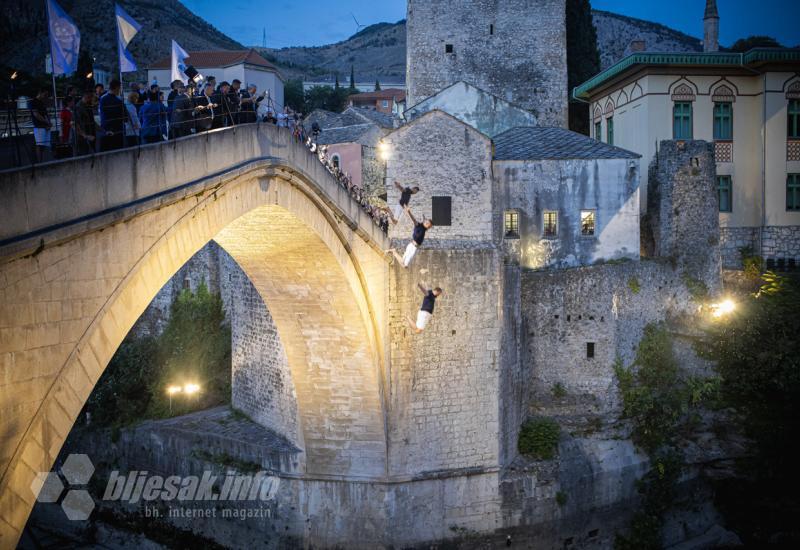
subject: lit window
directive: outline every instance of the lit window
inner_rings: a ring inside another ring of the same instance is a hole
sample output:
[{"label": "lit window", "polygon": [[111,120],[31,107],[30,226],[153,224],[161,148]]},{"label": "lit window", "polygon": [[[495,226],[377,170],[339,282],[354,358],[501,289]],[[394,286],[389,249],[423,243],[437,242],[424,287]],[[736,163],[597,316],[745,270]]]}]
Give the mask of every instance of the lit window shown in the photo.
[{"label": "lit window", "polygon": [[788,174],[787,179],[787,188],[786,192],[787,198],[787,210],[792,211],[800,211],[800,174]]},{"label": "lit window", "polygon": [[691,102],[675,102],[673,109],[673,138],[677,140],[691,140],[693,136],[692,121],[692,106]]},{"label": "lit window", "polygon": [[447,54],[451,54],[454,53],[454,46],[451,44],[446,44],[445,47],[445,51]]},{"label": "lit window", "polygon": [[584,236],[591,236],[595,235],[596,218],[594,210],[583,210],[580,215],[581,219],[581,234]]},{"label": "lit window", "polygon": [[506,211],[504,215],[504,234],[505,238],[512,238],[519,237],[519,212],[514,210]]},{"label": "lit window", "polygon": [[609,117],[606,122],[607,122],[607,143],[610,145],[614,145],[614,121],[613,117]]},{"label": "lit window", "polygon": [[557,236],[558,232],[558,212],[554,211],[544,211],[543,216],[543,236],[546,238],[553,238]]},{"label": "lit window", "polygon": [[788,107],[788,121],[787,136],[791,139],[800,139],[800,99],[789,100]]},{"label": "lit window", "polygon": [[732,212],[732,179],[730,175],[717,176],[717,184],[719,200],[719,212]]},{"label": "lit window", "polygon": [[713,136],[715,140],[732,140],[732,104],[727,102],[722,103],[715,103],[713,114]]},{"label": "lit window", "polygon": [[388,100],[383,100],[382,104],[383,108],[388,108],[389,104]]}]

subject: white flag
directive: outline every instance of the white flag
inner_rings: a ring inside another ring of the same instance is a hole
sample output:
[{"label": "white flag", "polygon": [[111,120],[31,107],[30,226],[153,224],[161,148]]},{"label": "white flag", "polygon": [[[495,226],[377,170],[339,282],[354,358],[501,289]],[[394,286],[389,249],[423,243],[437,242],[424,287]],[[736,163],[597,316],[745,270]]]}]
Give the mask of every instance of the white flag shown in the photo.
[{"label": "white flag", "polygon": [[185,60],[190,56],[184,49],[180,47],[176,41],[172,40],[171,67],[171,81],[180,80],[187,82],[188,78],[185,74],[186,64]]}]

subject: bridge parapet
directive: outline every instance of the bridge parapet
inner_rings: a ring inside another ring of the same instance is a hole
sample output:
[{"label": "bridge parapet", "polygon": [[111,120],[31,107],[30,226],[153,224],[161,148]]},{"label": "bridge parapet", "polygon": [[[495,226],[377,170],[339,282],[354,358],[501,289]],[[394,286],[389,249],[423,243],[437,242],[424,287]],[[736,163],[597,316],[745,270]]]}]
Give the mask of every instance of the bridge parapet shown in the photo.
[{"label": "bridge parapet", "polygon": [[376,248],[388,247],[386,237],[372,219],[305,146],[295,141],[288,130],[269,125],[250,124],[211,132],[174,141],[44,164],[31,168],[0,172],[0,220],[0,257],[24,253],[39,246],[90,230],[98,229],[156,205],[161,206],[207,189],[246,172],[266,169],[270,175],[305,180],[335,216]]}]

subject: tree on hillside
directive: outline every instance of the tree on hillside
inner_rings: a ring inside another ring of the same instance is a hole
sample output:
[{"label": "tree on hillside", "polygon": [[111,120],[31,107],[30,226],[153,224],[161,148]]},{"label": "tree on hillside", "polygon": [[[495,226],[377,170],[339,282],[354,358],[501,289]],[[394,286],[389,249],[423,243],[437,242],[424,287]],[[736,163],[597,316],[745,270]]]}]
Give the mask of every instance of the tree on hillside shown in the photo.
[{"label": "tree on hillside", "polygon": [[323,109],[335,112],[340,112],[344,110],[349,93],[347,89],[340,88],[336,89],[329,86],[314,86],[305,93],[305,110],[309,113],[316,109]]},{"label": "tree on hillside", "polygon": [[351,93],[355,93],[357,91],[356,88],[354,72],[354,67],[355,66],[351,65],[350,81],[350,85],[349,88]]},{"label": "tree on hillside", "polygon": [[567,0],[566,7],[568,90],[569,98],[569,128],[574,131],[589,135],[589,105],[571,99],[571,92],[573,88],[581,84],[600,71],[600,58],[597,43],[597,34],[592,17],[590,0]]},{"label": "tree on hillside", "polygon": [[732,45],[731,50],[735,52],[746,52],[753,48],[762,47],[783,47],[775,38],[761,35],[754,35],[746,38],[742,38],[738,40]]},{"label": "tree on hillside", "polygon": [[299,79],[291,79],[286,81],[284,88],[284,97],[285,104],[295,111],[305,113],[306,111],[304,88],[303,81]]},{"label": "tree on hillside", "polygon": [[375,91],[381,91],[381,86],[379,80],[376,80],[375,87]]},{"label": "tree on hillside", "polygon": [[338,91],[340,88],[339,74],[337,72],[335,75],[335,85],[334,89]]}]

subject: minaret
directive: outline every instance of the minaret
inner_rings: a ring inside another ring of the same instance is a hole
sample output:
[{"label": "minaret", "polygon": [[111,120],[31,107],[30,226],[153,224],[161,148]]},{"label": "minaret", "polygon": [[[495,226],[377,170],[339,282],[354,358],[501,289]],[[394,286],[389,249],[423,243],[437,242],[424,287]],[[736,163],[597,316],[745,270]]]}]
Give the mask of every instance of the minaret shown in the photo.
[{"label": "minaret", "polygon": [[716,0],[706,0],[706,4],[704,18],[704,52],[715,52],[719,51],[719,16],[716,3]]}]

